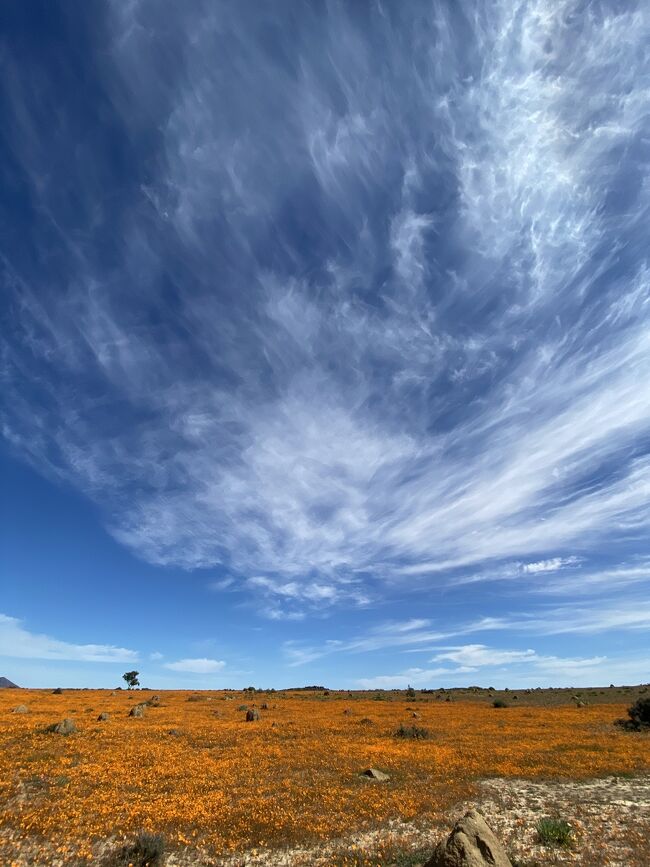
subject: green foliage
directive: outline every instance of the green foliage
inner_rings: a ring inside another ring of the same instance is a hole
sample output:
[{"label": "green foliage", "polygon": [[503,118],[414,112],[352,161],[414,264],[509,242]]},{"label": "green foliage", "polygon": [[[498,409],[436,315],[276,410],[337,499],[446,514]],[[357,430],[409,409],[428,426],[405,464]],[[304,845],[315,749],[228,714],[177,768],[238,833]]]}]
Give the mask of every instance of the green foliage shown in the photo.
[{"label": "green foliage", "polygon": [[138,678],[139,672],[134,670],[124,673],[123,678],[126,682],[129,689],[135,688],[140,685]]},{"label": "green foliage", "polygon": [[407,697],[411,698],[415,698],[416,694],[415,690],[412,686],[408,685],[406,692]]},{"label": "green foliage", "polygon": [[550,846],[561,846],[565,847],[570,845],[572,841],[572,828],[565,820],[553,818],[543,818],[539,822],[536,828],[539,840],[543,845]]},{"label": "green foliage", "polygon": [[501,699],[495,699],[492,704],[493,707],[501,709],[502,708],[507,708],[509,707],[508,703]]},{"label": "green foliage", "polygon": [[401,724],[394,733],[395,737],[407,739],[428,739],[430,736],[429,730],[423,727],[414,726],[406,726]]}]

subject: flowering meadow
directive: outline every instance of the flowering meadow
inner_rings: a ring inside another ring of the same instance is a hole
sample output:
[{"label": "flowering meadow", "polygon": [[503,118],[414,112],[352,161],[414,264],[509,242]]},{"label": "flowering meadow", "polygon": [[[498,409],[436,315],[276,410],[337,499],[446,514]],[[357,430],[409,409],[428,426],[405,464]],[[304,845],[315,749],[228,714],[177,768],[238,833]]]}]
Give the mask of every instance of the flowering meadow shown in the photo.
[{"label": "flowering meadow", "polygon": [[[550,706],[527,704],[498,709],[485,701],[466,699],[447,702],[427,694],[410,703],[397,692],[375,701],[369,694],[283,692],[265,694],[162,692],[159,706],[146,707],[141,718],[128,716],[134,705],[152,698],[151,692],[1,690],[0,695],[0,796],[3,806],[0,830],[0,863],[11,864],[24,846],[48,847],[51,862],[83,864],[101,841],[121,842],[141,830],[161,834],[171,849],[198,849],[215,855],[311,843],[376,828],[393,819],[429,822],[471,793],[475,781],[491,777],[542,779],[583,779],[612,774],[635,774],[650,771],[650,743],[647,737],[633,737],[612,722],[625,714],[627,703]],[[67,736],[46,731],[48,725],[65,718],[73,719],[77,730]],[[400,725],[425,728],[429,736],[421,739],[394,736]],[[389,774],[388,782],[377,783],[359,776],[369,766]],[[258,710],[261,719],[247,722],[245,706]],[[28,712],[11,712],[21,702]]]}]

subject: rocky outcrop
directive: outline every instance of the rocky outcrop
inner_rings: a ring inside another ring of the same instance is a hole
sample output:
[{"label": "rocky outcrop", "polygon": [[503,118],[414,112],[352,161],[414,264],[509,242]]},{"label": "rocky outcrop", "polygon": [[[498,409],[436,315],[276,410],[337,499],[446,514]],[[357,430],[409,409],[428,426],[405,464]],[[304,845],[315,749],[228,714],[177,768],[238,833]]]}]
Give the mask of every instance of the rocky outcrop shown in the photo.
[{"label": "rocky outcrop", "polygon": [[424,867],[513,867],[503,848],[479,812],[472,809],[461,819],[456,824],[446,841],[439,844],[430,860],[426,863]]},{"label": "rocky outcrop", "polygon": [[68,735],[77,731],[75,723],[72,719],[66,718],[59,722],[51,724],[47,729],[48,732],[64,735]]}]

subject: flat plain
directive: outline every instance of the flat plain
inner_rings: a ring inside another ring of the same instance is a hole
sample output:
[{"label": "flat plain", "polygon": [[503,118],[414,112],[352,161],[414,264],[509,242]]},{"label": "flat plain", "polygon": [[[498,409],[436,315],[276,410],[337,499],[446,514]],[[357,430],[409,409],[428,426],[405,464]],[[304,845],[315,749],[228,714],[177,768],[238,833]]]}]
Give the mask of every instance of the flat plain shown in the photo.
[{"label": "flat plain", "polygon": [[[418,851],[433,846],[449,827],[450,818],[471,803],[504,804],[512,821],[500,824],[513,840],[533,834],[535,810],[561,813],[576,829],[575,845],[565,852],[549,852],[543,861],[519,859],[518,863],[599,863],[585,857],[588,825],[577,816],[580,797],[566,799],[571,786],[596,787],[609,778],[624,782],[633,805],[635,789],[646,791],[650,760],[650,737],[625,731],[614,723],[645,690],[642,686],[571,690],[444,690],[407,697],[404,692],[354,693],[313,690],[272,692],[167,692],[88,690],[0,690],[0,863],[14,865],[99,863],[140,831],[162,835],[170,864],[283,864],[316,863],[344,865],[415,864]],[[64,736],[45,729],[65,718],[74,720],[76,731]],[[379,783],[361,776],[370,767],[390,775]],[[647,816],[638,817],[639,848],[650,827]],[[643,863],[632,839],[627,864]],[[139,718],[128,715],[135,705],[150,701]],[[521,807],[533,789],[536,808]],[[258,710],[259,719],[246,722],[246,709]],[[27,707],[25,714],[12,712],[18,704]],[[601,863],[618,863],[605,854]],[[573,802],[576,815],[565,815]]]}]

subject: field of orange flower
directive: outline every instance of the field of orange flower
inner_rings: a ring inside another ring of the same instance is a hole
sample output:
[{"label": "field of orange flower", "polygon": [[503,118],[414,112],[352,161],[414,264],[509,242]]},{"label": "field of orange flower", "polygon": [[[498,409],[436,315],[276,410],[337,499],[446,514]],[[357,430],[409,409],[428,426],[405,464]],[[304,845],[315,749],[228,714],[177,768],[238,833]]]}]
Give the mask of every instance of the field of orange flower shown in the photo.
[{"label": "field of orange flower", "polygon": [[[162,692],[159,707],[147,707],[142,718],[129,717],[129,709],[152,696],[148,692],[67,691],[60,695],[34,690],[0,691],[0,797],[4,808],[0,828],[0,862],[10,864],[28,841],[33,852],[49,850],[48,863],[79,863],[91,859],[94,845],[108,839],[118,842],[143,829],[162,834],[170,847],[195,847],[217,856],[258,847],[277,847],[322,840],[377,827],[392,819],[431,821],[448,807],[469,795],[474,781],[488,777],[509,777],[582,779],[610,774],[633,774],[650,771],[650,744],[647,737],[634,738],[611,723],[625,714],[626,704],[552,707],[520,706],[499,710],[479,701],[437,702],[424,697],[416,703],[406,703],[403,695],[382,701],[343,694],[277,693],[252,697],[239,693],[204,693],[194,702],[188,692]],[[431,737],[421,741],[394,737],[398,725],[425,726]],[[66,736],[45,731],[47,725],[67,717],[75,721],[77,731]],[[389,773],[388,783],[374,783],[359,776],[369,766]],[[242,705],[257,703],[260,720],[246,723]],[[29,707],[27,714],[10,712],[20,702]],[[108,721],[97,721],[100,711],[109,713]]]}]

